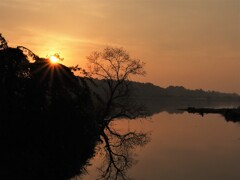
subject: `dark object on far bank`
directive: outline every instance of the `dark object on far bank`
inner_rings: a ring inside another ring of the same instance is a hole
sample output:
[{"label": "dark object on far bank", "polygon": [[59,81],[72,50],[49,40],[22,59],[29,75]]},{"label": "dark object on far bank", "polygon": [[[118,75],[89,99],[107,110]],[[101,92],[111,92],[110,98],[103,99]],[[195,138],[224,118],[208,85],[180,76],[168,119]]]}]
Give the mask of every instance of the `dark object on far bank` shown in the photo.
[{"label": "dark object on far bank", "polygon": [[180,109],[178,110],[187,111],[189,113],[196,113],[201,115],[204,116],[204,114],[219,114],[223,116],[227,120],[225,121],[240,122],[240,110],[239,106],[238,108],[221,108],[217,109],[213,108],[199,108],[189,107],[186,109]]}]

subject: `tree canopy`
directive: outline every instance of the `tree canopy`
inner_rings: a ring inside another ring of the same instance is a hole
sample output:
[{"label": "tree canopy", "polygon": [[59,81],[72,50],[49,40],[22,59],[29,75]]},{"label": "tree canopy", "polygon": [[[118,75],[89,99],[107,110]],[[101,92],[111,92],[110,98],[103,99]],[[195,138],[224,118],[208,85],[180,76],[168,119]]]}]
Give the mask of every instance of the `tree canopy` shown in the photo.
[{"label": "tree canopy", "polygon": [[89,90],[86,86],[80,85],[79,80],[71,71],[69,68],[61,64],[51,64],[48,58],[41,58],[36,55],[27,48],[20,46],[16,48],[8,47],[6,40],[0,35],[0,109],[1,115],[0,122],[1,160],[0,179],[68,179],[81,172],[88,159],[93,155],[97,137],[97,127],[91,111],[93,106]]},{"label": "tree canopy", "polygon": [[131,92],[130,80],[132,76],[138,75],[142,76],[146,74],[144,67],[145,63],[138,59],[132,58],[127,51],[122,48],[114,47],[107,47],[101,51],[94,51],[87,57],[88,61],[88,66],[87,73],[89,77],[99,79],[94,81],[92,88],[94,92],[95,98],[94,96],[95,101],[96,111],[99,111],[100,124],[103,124],[103,129],[114,119],[122,117],[128,118],[132,119],[137,117],[143,115],[142,107],[134,105],[130,99],[129,99]]}]

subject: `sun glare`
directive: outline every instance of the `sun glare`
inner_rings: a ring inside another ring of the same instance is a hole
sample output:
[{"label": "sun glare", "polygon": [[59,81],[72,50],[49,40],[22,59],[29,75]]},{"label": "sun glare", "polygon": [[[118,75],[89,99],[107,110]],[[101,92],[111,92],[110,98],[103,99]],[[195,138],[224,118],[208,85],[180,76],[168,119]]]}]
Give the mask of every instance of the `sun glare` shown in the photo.
[{"label": "sun glare", "polygon": [[59,59],[59,58],[53,55],[54,56],[50,56],[50,58],[49,58],[52,64],[54,64],[58,63]]}]

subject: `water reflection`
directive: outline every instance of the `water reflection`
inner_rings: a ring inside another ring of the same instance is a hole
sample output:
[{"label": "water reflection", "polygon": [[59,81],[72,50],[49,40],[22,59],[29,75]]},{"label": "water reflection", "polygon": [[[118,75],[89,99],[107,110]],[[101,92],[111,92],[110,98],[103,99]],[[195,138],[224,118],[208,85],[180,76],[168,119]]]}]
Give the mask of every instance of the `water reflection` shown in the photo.
[{"label": "water reflection", "polygon": [[104,131],[101,135],[103,144],[100,149],[104,158],[102,165],[99,169],[100,173],[100,178],[98,179],[130,179],[130,178],[127,173],[127,172],[133,165],[136,161],[134,158],[134,151],[137,147],[141,147],[147,144],[150,140],[150,138],[149,133],[139,132],[136,131],[122,132],[115,130],[114,127],[108,126],[107,125]]},{"label": "water reflection", "polygon": [[[227,177],[238,177],[235,171],[236,159],[240,156],[235,154],[239,149],[237,142],[233,142],[235,136],[236,140],[240,137],[239,131],[231,125],[227,127],[220,116],[212,115],[203,118],[199,116],[188,114],[178,110],[180,108],[185,108],[190,106],[201,107],[213,107],[217,108],[226,107],[235,107],[239,106],[239,102],[184,101],[166,101],[164,102],[144,101],[145,106],[148,110],[149,116],[152,116],[152,123],[148,123],[144,120],[140,124],[139,119],[130,121],[132,125],[133,129],[129,131],[121,132],[115,130],[114,128],[122,128],[127,126],[126,122],[119,120],[118,123],[105,129],[102,139],[102,146],[98,146],[104,159],[97,158],[93,161],[93,165],[101,162],[100,171],[98,175],[94,174],[95,168],[89,169],[90,175],[86,177],[86,180],[99,178],[100,179],[129,179],[133,177],[137,179],[166,179],[188,179],[211,179],[211,177],[219,177],[217,170],[212,172],[208,170],[213,166],[220,169],[223,173],[223,179]],[[144,153],[138,153],[138,158],[132,155],[137,152],[142,145],[146,145],[148,142],[149,144],[143,148]],[[152,131],[151,135],[140,131],[140,125],[145,132]],[[227,166],[221,162],[228,161]],[[149,142],[150,136],[154,141]],[[235,174],[229,175],[232,170]],[[236,158],[235,160],[232,160],[232,156]],[[136,161],[140,161],[139,163],[135,164]],[[220,153],[223,159],[220,159]]]},{"label": "water reflection", "polygon": [[153,180],[164,179],[169,179],[184,180],[188,179],[201,180],[203,179],[208,180],[216,179],[220,180],[231,179],[239,179],[240,177],[239,171],[240,165],[239,166],[240,157],[239,153],[240,149],[240,140],[239,142],[240,133],[239,125],[234,123],[227,123],[221,115],[212,114],[202,117],[198,115],[185,113],[179,114],[170,114],[165,112],[157,114],[152,117],[151,122],[132,122],[131,127],[144,127],[144,129],[152,131],[151,136],[151,142],[139,153],[138,157],[139,163],[128,172],[136,179],[149,179]]},{"label": "water reflection", "polygon": [[[173,121],[169,121],[170,114],[165,113],[163,117],[156,120],[159,124],[153,124],[150,128],[146,126],[143,132],[138,129],[121,131],[116,128],[120,127],[113,124],[106,126],[100,137],[98,144],[101,144],[95,151],[101,151],[101,154],[104,158],[100,167],[98,177],[100,179],[130,179],[130,175],[137,176],[137,173],[129,173],[139,159],[134,156],[136,150],[150,142],[150,135],[152,137],[148,131],[155,129],[155,139],[161,139],[161,143],[152,142],[149,144],[157,144],[156,147],[152,147],[148,157],[155,156],[151,160],[152,163],[144,167],[146,169],[139,169],[143,173],[149,171],[150,168],[155,169],[159,166],[164,170],[167,166],[164,166],[165,158],[172,162],[171,166],[184,171],[188,168],[192,168],[195,173],[200,174],[197,170],[187,164],[186,156],[185,152],[188,152],[193,160],[192,164],[200,162],[197,156],[203,156],[202,153],[207,157],[207,146],[211,147],[209,153],[212,146],[221,147],[211,154],[212,157],[219,158],[214,153],[219,152],[226,159],[230,156],[233,160],[229,161],[227,165],[235,170],[231,163],[232,161],[234,166],[239,167],[233,159],[240,160],[239,155],[235,153],[239,148],[235,148],[234,144],[228,145],[228,141],[230,141],[229,134],[232,132],[236,133],[232,137],[236,136],[238,130],[233,131],[229,129],[226,134],[225,124],[217,123],[211,125],[207,124],[204,128],[210,127],[212,129],[200,129],[199,124],[195,125],[195,121],[203,123],[207,123],[199,121],[199,117],[191,116],[188,120],[186,114],[180,121],[175,117],[180,117],[184,113],[176,109],[191,106],[193,102],[169,104],[150,102],[153,104],[144,104],[149,110],[150,115],[160,112],[166,111],[172,113],[182,113],[174,115]],[[82,174],[81,177],[85,179],[84,173],[89,164],[88,159],[94,156],[94,146],[97,142],[95,135],[82,129],[77,126],[66,127],[59,125],[55,121],[49,124],[47,132],[45,128],[44,123],[40,126],[27,130],[23,133],[21,127],[24,124],[15,124],[16,121],[8,127],[2,122],[0,129],[1,131],[1,169],[0,173],[1,179],[17,179],[22,176],[25,179],[68,179],[76,174]],[[236,107],[239,103],[215,103],[205,103],[195,103],[194,106],[203,107]],[[176,158],[180,158],[182,162],[186,162],[186,169],[178,168],[182,165],[174,162]],[[214,139],[209,142],[208,134],[218,134],[220,136]],[[168,174],[164,176],[164,172],[160,171],[155,177],[174,177]],[[200,134],[206,134],[206,137],[195,138],[197,132]],[[227,144],[230,148],[226,149],[231,153],[221,150]],[[64,136],[64,131],[70,133],[68,137]],[[134,125],[137,127],[139,123],[137,119]],[[229,168],[222,165],[226,172]],[[16,131],[15,135],[10,135],[12,131]],[[176,171],[170,168],[165,171]],[[160,161],[157,156],[162,157]],[[158,121],[163,118],[165,121]],[[7,133],[10,137],[5,137]],[[178,152],[181,156],[177,157]],[[210,120],[208,123],[214,123]],[[223,141],[225,144],[219,144]],[[144,158],[139,161],[143,162]],[[179,130],[180,134],[176,134]],[[182,141],[182,145],[178,144]]]}]

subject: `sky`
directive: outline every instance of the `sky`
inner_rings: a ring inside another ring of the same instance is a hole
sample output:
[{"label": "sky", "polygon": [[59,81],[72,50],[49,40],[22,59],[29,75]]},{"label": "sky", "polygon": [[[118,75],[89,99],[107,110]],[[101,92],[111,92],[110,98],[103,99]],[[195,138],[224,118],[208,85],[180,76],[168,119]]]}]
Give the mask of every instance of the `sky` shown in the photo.
[{"label": "sky", "polygon": [[144,77],[135,77],[133,80],[144,82],[150,82],[162,87],[167,87],[171,85],[178,86],[183,86],[190,89],[200,89],[240,93],[240,0],[40,0],[0,0],[0,33],[7,39],[9,46],[14,47],[18,45],[24,46],[32,50],[36,54],[42,57],[46,57],[55,53],[59,53],[64,59],[62,63],[68,66],[78,65],[84,68],[87,62],[86,58],[92,51],[101,50],[107,46],[121,47],[128,51],[131,57],[139,59],[146,63],[145,68],[148,74]]}]

